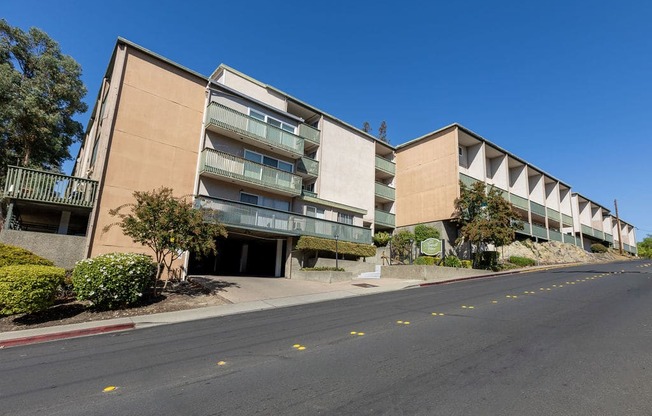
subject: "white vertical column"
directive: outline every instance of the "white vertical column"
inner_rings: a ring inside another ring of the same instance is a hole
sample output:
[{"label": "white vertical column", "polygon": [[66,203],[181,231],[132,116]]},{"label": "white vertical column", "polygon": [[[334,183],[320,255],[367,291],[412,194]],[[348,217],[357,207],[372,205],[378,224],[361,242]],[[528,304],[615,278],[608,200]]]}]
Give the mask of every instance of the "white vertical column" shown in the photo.
[{"label": "white vertical column", "polygon": [[71,213],[70,211],[63,211],[61,214],[60,221],[58,229],[57,234],[61,234],[66,235],[68,231],[68,229]]}]

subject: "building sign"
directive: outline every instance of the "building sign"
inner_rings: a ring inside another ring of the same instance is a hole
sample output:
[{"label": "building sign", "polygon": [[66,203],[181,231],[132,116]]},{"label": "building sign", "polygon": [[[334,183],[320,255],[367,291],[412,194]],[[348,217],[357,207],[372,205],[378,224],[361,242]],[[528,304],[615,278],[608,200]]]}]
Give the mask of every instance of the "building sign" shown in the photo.
[{"label": "building sign", "polygon": [[442,254],[442,240],[434,238],[429,238],[421,242],[421,252],[426,255],[430,256],[434,256]]}]

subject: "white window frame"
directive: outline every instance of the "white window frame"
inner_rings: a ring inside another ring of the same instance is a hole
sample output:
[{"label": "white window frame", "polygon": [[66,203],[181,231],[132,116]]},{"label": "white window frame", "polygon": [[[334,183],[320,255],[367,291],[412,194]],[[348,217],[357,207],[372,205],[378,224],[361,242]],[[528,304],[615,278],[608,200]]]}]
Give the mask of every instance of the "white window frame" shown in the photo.
[{"label": "white window frame", "polygon": [[[296,135],[296,126],[282,121],[258,110],[252,109],[254,108],[249,108],[249,116],[258,120],[285,131]],[[254,115],[255,114],[263,117],[262,119]]]},{"label": "white window frame", "polygon": [[[294,168],[295,168],[293,164],[280,159],[265,155],[261,153],[247,149],[244,149],[244,159],[257,163],[280,170],[286,172],[290,173],[294,173]],[[260,156],[260,160],[259,161],[248,159],[247,156],[248,153],[253,155]],[[276,162],[276,166],[271,165],[264,163],[265,158],[271,159]],[[291,169],[289,170],[279,168],[281,163],[286,165]]]}]

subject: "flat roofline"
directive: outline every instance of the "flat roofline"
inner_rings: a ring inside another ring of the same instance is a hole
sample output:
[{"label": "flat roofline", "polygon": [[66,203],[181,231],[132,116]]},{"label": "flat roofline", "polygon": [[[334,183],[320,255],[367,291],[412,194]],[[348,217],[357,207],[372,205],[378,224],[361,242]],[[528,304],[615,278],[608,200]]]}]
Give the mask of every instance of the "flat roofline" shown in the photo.
[{"label": "flat roofline", "polygon": [[478,140],[487,144],[499,151],[503,152],[508,156],[532,168],[542,174],[558,182],[571,190],[572,186],[567,183],[548,173],[544,170],[527,161],[503,148],[480,135],[456,122],[455,122],[402,144],[395,147],[397,151],[404,148],[415,144],[432,136],[443,132],[447,130],[457,128],[472,136]]},{"label": "flat roofline", "polygon": [[591,199],[577,192],[572,192],[571,194],[572,196],[576,196],[585,200],[593,204],[602,208],[611,214],[611,210],[607,208],[603,205],[598,203]]},{"label": "flat roofline", "polygon": [[352,129],[358,133],[392,150],[396,150],[396,147],[383,141],[372,135],[336,117],[289,94],[273,86],[262,82],[227,65],[222,63],[218,67],[210,76],[211,80],[215,78],[219,72],[224,70],[229,71],[244,78],[253,83],[263,88],[268,89],[277,93],[292,101],[326,117],[348,128]]}]

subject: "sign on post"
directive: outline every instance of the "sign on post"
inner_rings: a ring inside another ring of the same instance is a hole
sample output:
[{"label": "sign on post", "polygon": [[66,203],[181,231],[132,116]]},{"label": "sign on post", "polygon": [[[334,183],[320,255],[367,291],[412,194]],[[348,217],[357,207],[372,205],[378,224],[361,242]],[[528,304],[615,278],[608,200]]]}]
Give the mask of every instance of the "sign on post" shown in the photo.
[{"label": "sign on post", "polygon": [[442,254],[442,240],[434,238],[429,238],[421,242],[421,246],[420,248],[422,253],[429,256],[436,256]]}]

